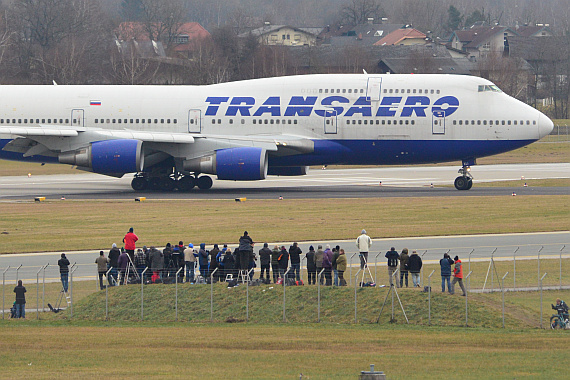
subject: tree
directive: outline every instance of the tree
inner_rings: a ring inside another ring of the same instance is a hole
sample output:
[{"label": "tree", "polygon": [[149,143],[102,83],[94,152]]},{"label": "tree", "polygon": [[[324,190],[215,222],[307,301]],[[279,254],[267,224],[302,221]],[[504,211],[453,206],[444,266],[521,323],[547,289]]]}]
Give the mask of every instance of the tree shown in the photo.
[{"label": "tree", "polygon": [[341,20],[350,25],[354,25],[363,24],[367,22],[369,18],[373,18],[376,20],[381,19],[385,13],[378,0],[350,0],[341,10]]},{"label": "tree", "polygon": [[490,16],[489,14],[485,14],[485,11],[483,7],[481,10],[474,10],[470,15],[466,17],[465,22],[465,27],[469,27],[473,25],[478,22],[485,22],[490,23]]},{"label": "tree", "polygon": [[142,15],[145,31],[151,41],[162,41],[167,49],[171,47],[175,44],[175,37],[178,36],[180,27],[187,20],[187,11],[184,1],[180,0],[163,0],[159,1],[153,0],[141,0],[142,6]]},{"label": "tree", "polygon": [[459,29],[464,17],[461,13],[455,6],[451,5],[450,5],[447,12],[448,13],[448,17],[447,24],[446,26],[448,31],[451,32]]},{"label": "tree", "polygon": [[121,4],[121,8],[120,10],[123,21],[142,21],[143,17],[143,0],[122,0]]}]

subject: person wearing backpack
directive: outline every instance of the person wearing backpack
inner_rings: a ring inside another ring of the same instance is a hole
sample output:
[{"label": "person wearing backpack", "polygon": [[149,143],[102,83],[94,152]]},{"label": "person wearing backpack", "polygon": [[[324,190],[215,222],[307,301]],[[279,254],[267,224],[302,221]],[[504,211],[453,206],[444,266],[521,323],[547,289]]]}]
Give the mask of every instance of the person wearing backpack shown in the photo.
[{"label": "person wearing backpack", "polygon": [[[389,279],[390,286],[393,286],[393,275],[396,271],[398,268],[399,259],[399,255],[397,251],[396,252],[395,247],[391,247],[391,250],[386,253],[385,256],[387,258],[387,262]],[[398,287],[398,281],[396,281],[396,287]]]}]

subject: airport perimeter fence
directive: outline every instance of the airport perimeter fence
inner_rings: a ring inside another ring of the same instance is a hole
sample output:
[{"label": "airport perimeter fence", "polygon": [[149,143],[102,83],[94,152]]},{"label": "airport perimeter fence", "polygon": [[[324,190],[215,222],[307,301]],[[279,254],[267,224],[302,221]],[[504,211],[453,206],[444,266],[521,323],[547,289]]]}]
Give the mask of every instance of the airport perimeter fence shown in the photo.
[{"label": "airport perimeter fence", "polygon": [[561,142],[570,141],[570,125],[566,124],[561,124],[559,125],[555,125],[552,132],[547,136],[539,141],[546,142]]},{"label": "airport perimeter fence", "polygon": [[[344,292],[342,301],[344,312],[342,318],[347,322],[356,323],[373,320],[370,308],[362,300],[370,300],[364,292],[374,292],[374,315],[379,309],[378,322],[383,314],[393,321],[396,314],[403,318],[400,322],[408,321],[408,313],[422,324],[439,324],[432,321],[438,300],[436,292],[441,294],[441,282],[439,260],[425,258],[436,256],[441,257],[446,253],[453,257],[457,254],[463,262],[464,284],[468,290],[464,309],[465,325],[469,325],[469,293],[501,293],[504,320],[505,294],[521,294],[509,292],[530,291],[526,297],[536,303],[540,296],[540,327],[549,326],[543,323],[543,308],[547,309],[544,321],[548,320],[552,299],[542,300],[542,290],[559,290],[570,289],[570,249],[566,245],[506,247],[472,249],[428,250],[417,252],[425,260],[420,273],[421,288],[405,290],[390,287],[384,253],[370,254],[368,267],[362,270],[358,253],[347,253],[349,265],[344,277],[349,288],[354,288],[353,296],[347,299],[349,293]],[[181,283],[179,276],[175,276],[173,284],[158,285],[142,283],[126,285],[130,290],[131,305],[133,296],[141,300],[137,307],[131,306],[128,320],[145,320],[145,313],[160,299],[171,297],[172,316],[163,316],[165,320],[197,320],[188,316],[197,311],[189,307],[192,302],[192,289],[202,289],[197,295],[209,298],[209,311],[200,310],[201,322],[217,322],[226,320],[224,309],[232,306],[224,293],[232,291],[239,295],[239,307],[232,312],[242,321],[256,321],[249,312],[253,306],[257,316],[263,310],[261,292],[266,297],[272,297],[273,306],[277,302],[275,297],[281,297],[282,311],[269,310],[274,322],[285,322],[300,309],[311,309],[315,311],[309,322],[321,322],[323,313],[330,319],[330,306],[334,296],[329,287],[318,281],[316,285],[307,285],[307,269],[303,258],[301,269],[301,277],[305,284],[302,288],[285,284],[253,286],[247,280],[235,288],[227,288],[225,281],[196,284]],[[70,266],[68,292],[62,292],[58,266],[46,264],[38,267],[2,267],[2,319],[10,318],[9,309],[14,299],[13,289],[24,269],[35,271],[35,280],[23,279],[28,291],[26,295],[26,313],[28,318],[43,319],[42,312],[63,311],[66,318],[74,318],[74,301],[96,292],[104,307],[90,313],[93,319],[111,320],[125,318],[117,316],[116,309],[124,306],[117,303],[118,296],[107,286],[104,291],[99,291],[99,280],[93,264],[74,264]],[[406,300],[412,293],[426,290],[428,308],[422,307],[421,313],[407,308]],[[354,317],[347,317],[346,310],[353,301]],[[301,288],[306,302],[297,297]],[[399,282],[400,274],[395,272],[394,283]],[[362,283],[374,283],[372,287],[361,287]],[[91,275],[77,274],[90,269]],[[251,274],[257,279],[259,272],[252,270]],[[461,294],[460,288],[456,286],[456,297]],[[211,279],[217,276],[215,272],[207,275]],[[179,308],[184,309],[184,316],[179,315]],[[412,280],[409,274],[409,285],[411,289]],[[317,278],[325,277],[321,271]]]}]

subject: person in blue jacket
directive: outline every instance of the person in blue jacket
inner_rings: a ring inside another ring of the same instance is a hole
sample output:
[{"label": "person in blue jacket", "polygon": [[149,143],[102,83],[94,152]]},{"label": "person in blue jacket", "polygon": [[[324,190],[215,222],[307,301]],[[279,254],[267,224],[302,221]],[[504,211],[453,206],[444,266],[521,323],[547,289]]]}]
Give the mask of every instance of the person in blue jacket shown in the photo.
[{"label": "person in blue jacket", "polygon": [[446,252],[443,257],[440,261],[441,272],[442,284],[442,293],[446,292],[445,291],[445,283],[447,282],[448,293],[449,292],[451,293],[450,279],[451,275],[451,267],[454,263],[454,262]]}]

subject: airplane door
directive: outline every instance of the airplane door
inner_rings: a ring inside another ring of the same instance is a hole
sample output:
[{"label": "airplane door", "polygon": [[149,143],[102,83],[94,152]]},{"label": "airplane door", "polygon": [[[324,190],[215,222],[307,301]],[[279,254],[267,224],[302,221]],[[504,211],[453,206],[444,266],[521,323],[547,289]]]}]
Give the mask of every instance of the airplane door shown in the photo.
[{"label": "airplane door", "polygon": [[372,77],[373,78],[368,78],[367,93],[367,97],[371,101],[378,101],[380,100],[381,88],[382,78]]},{"label": "airplane door", "polygon": [[82,109],[74,109],[72,110],[71,119],[71,126],[79,127],[83,127],[84,125],[84,110]]},{"label": "airplane door", "polygon": [[324,130],[325,134],[336,134],[337,132],[337,114],[336,110],[327,110],[326,115],[327,115],[324,119]]},{"label": "airplane door", "polygon": [[445,112],[441,111],[434,111],[432,115],[432,134],[445,134]]},{"label": "airplane door", "polygon": [[189,110],[188,127],[188,132],[191,133],[201,133],[201,110]]}]

